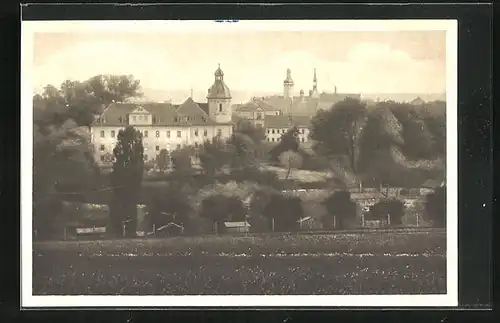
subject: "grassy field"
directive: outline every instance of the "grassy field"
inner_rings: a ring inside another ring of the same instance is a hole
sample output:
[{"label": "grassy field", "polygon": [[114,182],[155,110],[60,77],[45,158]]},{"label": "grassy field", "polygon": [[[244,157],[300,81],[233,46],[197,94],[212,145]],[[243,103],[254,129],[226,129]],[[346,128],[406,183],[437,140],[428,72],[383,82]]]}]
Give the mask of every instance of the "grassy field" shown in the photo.
[{"label": "grassy field", "polygon": [[50,242],[36,243],[33,251],[34,263],[33,294],[70,295],[118,295],[248,294],[395,294],[446,293],[446,235],[444,231],[427,231],[342,233],[332,234],[286,234],[234,236],[177,237],[165,239],[62,242]]}]

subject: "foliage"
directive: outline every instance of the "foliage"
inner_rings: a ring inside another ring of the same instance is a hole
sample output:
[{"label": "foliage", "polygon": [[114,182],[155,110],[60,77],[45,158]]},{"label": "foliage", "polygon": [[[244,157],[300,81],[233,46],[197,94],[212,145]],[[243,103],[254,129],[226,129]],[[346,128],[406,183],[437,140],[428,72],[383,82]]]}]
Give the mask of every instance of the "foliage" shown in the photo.
[{"label": "foliage", "polygon": [[357,157],[356,146],[366,112],[366,103],[356,99],[348,98],[335,104],[330,110],[324,111],[320,111],[312,120],[310,138],[318,143],[314,149],[322,155],[328,156],[335,155],[341,155],[348,156],[351,169],[356,173]]},{"label": "foliage", "polygon": [[194,171],[192,163],[192,158],[194,154],[192,150],[188,148],[175,149],[177,150],[172,151],[171,156],[171,160],[173,169],[177,176],[178,177],[188,177],[193,175]]},{"label": "foliage", "polygon": [[165,172],[170,166],[170,155],[167,149],[162,149],[156,157],[155,163],[158,168],[163,172]]},{"label": "foliage", "polygon": [[332,218],[335,217],[336,225],[337,228],[345,228],[350,220],[354,219],[356,215],[356,203],[351,200],[351,196],[349,191],[336,191],[325,199],[323,203],[326,208],[328,213]]},{"label": "foliage", "polygon": [[185,227],[189,227],[189,214],[191,211],[191,207],[187,195],[182,193],[183,191],[174,186],[169,186],[166,190],[159,192],[151,197],[147,207],[148,209],[148,213],[152,223],[158,227],[173,222],[184,225]]},{"label": "foliage", "polygon": [[446,186],[436,188],[434,193],[428,194],[426,197],[424,218],[426,221],[431,220],[433,221],[435,227],[446,227]]},{"label": "foliage", "polygon": [[279,178],[277,173],[273,171],[267,170],[262,170],[255,168],[247,168],[241,169],[232,170],[228,177],[232,180],[239,182],[249,181],[274,188],[281,189],[283,185]]},{"label": "foliage", "polygon": [[225,231],[224,221],[243,221],[245,218],[246,211],[241,200],[234,196],[227,196],[220,194],[215,194],[204,199],[201,204],[201,216],[209,219],[216,223],[218,232],[221,233]]},{"label": "foliage", "polygon": [[376,220],[388,220],[387,216],[390,216],[390,225],[400,225],[402,222],[402,218],[404,215],[404,204],[402,201],[395,199],[386,199],[380,201],[371,207],[368,213],[365,217],[365,219]]},{"label": "foliage", "polygon": [[271,198],[262,211],[264,216],[272,221],[274,218],[274,231],[279,232],[292,231],[296,231],[299,229],[299,225],[298,221],[304,216],[304,212],[300,198],[290,196],[286,196],[279,194],[271,195]]},{"label": "foliage", "polygon": [[99,75],[82,82],[80,81],[68,80],[64,81],[58,89],[52,85],[47,85],[41,94],[35,95],[33,99],[34,109],[35,124],[43,125],[52,124],[59,126],[69,119],[74,120],[78,126],[90,126],[93,122],[95,117],[103,112],[103,108],[114,102],[123,102],[131,98],[141,96],[140,89],[140,82],[131,76],[123,75]]},{"label": "foliage", "polygon": [[99,175],[97,166],[93,159],[93,150],[86,132],[77,126],[72,120],[68,119],[61,125],[49,125],[41,126],[35,125],[33,131],[33,208],[35,227],[42,235],[42,231],[53,232],[52,228],[56,225],[59,208],[57,206],[60,202],[62,193],[73,192],[82,192],[94,188],[96,179]]},{"label": "foliage", "polygon": [[233,169],[241,169],[248,168],[256,166],[255,151],[255,144],[251,137],[245,134],[241,133],[234,133],[228,141],[227,143],[230,156],[230,167]]},{"label": "foliage", "polygon": [[222,170],[223,166],[227,165],[230,161],[231,157],[226,145],[222,139],[218,137],[214,137],[211,141],[209,140],[205,141],[202,146],[199,153],[199,157],[201,165],[204,171],[208,175],[213,176]]},{"label": "foliage", "polygon": [[406,157],[410,159],[427,159],[435,157],[436,153],[434,150],[435,144],[434,139],[423,118],[417,111],[415,107],[409,104],[401,103],[393,103],[391,106],[391,111],[401,124],[402,126],[402,135],[404,143],[401,147]]},{"label": "foliage", "polygon": [[279,159],[282,165],[287,169],[288,169],[287,174],[284,180],[288,180],[292,168],[298,169],[301,167],[303,160],[301,155],[293,151],[289,150],[284,152],[279,156]]},{"label": "foliage", "polygon": [[263,128],[256,128],[249,120],[243,119],[238,119],[235,125],[235,134],[239,134],[248,136],[252,141],[255,145],[257,145],[261,143],[265,138],[265,133]]},{"label": "foliage", "polygon": [[299,148],[299,129],[295,126],[290,128],[286,133],[282,135],[278,144],[270,150],[269,155],[270,153],[271,160],[278,161],[279,156],[284,152],[290,150],[294,152],[297,152]]},{"label": "foliage", "polygon": [[127,232],[127,236],[134,236],[136,231],[137,219],[137,206],[139,199],[144,170],[144,150],[142,142],[142,134],[132,127],[128,127],[118,133],[116,145],[113,151],[115,159],[111,176],[111,184],[114,193],[112,207],[110,207],[111,215],[111,230],[115,233],[119,232],[123,221],[130,221]]}]

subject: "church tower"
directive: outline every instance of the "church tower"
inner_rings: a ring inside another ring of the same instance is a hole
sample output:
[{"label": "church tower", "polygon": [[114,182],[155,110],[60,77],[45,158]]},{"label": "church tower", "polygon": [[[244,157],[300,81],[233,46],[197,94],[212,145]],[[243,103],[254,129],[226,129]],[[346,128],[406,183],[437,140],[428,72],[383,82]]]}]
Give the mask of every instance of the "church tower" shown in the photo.
[{"label": "church tower", "polygon": [[313,85],[311,93],[310,91],[310,96],[314,98],[315,98],[319,97],[319,93],[317,87],[317,83],[316,68],[314,68]]},{"label": "church tower", "polygon": [[220,63],[218,69],[214,72],[215,80],[212,86],[208,89],[208,93],[207,97],[209,113],[210,117],[211,118],[218,123],[230,123],[232,119],[231,102],[231,95],[229,89],[223,80],[224,74],[220,67]]},{"label": "church tower", "polygon": [[292,97],[292,93],[294,84],[293,80],[291,76],[291,71],[288,67],[287,71],[286,78],[283,83],[284,89],[284,98],[288,99]]}]

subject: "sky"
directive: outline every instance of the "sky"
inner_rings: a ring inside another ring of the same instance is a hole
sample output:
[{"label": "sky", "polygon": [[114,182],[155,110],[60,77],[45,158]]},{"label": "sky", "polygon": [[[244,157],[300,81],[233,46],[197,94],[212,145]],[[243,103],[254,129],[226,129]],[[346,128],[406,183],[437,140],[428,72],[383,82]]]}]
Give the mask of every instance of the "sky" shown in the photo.
[{"label": "sky", "polygon": [[301,88],[307,93],[312,86],[313,69],[317,69],[318,91],[333,92],[335,85],[340,93],[444,93],[446,88],[446,31],[259,31],[217,32],[200,30],[182,33],[170,31],[158,32],[122,32],[118,31],[84,32],[35,32],[34,40],[33,83],[38,90],[47,84],[60,85],[65,79],[84,80],[96,74],[130,74],[139,79],[143,88],[148,91],[175,92],[179,91],[205,93],[214,81],[214,73],[219,63],[224,73],[224,80],[233,93],[244,92],[248,95],[267,93],[282,93],[287,68],[291,69],[297,96]]}]

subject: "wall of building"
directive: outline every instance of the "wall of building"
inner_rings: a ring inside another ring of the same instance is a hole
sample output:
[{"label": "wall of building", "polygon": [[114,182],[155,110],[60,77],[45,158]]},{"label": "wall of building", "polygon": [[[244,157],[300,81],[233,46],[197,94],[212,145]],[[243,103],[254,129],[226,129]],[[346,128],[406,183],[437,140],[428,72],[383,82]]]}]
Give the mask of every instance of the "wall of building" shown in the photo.
[{"label": "wall of building", "polygon": [[[133,127],[143,134],[144,155],[147,160],[154,159],[162,149],[166,149],[170,151],[187,146],[194,146],[219,134],[219,129],[222,138],[229,138],[232,134],[232,126],[228,125],[219,125],[221,126],[179,127],[138,126]],[[98,127],[92,127],[91,131],[92,141],[94,146],[95,160],[101,164],[106,164],[102,159],[107,153],[112,154],[117,140],[118,133],[123,127],[96,126]],[[104,137],[101,136],[101,132],[104,132]],[[196,130],[198,130],[198,136],[196,136]],[[205,137],[205,129],[207,134]],[[180,131],[180,136],[177,135]]]},{"label": "wall of building", "polygon": [[[281,136],[287,132],[290,128],[269,128],[267,129],[266,130],[266,140],[270,142],[279,142],[281,138]],[[309,140],[309,129],[307,128],[302,127],[300,128],[299,129],[299,142],[308,142]]]}]

